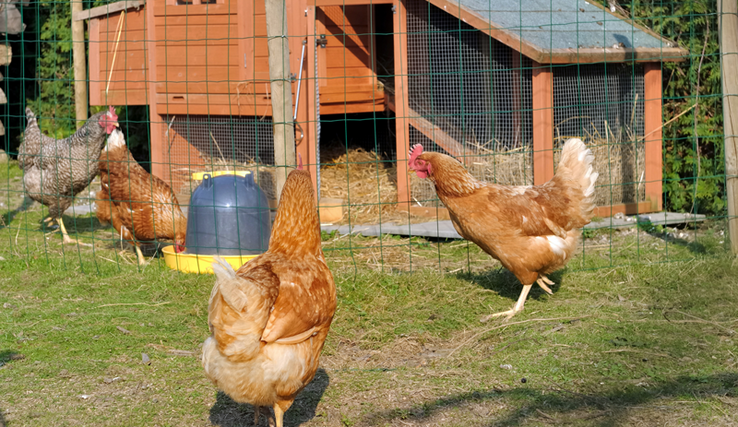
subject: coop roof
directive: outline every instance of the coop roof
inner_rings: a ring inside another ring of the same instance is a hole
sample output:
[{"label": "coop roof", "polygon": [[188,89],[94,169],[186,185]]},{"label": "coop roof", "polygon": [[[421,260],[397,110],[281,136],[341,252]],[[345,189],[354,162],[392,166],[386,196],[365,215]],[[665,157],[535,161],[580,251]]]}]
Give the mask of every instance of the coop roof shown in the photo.
[{"label": "coop roof", "polygon": [[614,14],[604,7],[581,0],[427,0],[431,3],[525,55],[539,63],[548,64],[640,61],[655,62],[683,60],[689,52],[678,47],[675,43],[665,39],[649,29]]}]

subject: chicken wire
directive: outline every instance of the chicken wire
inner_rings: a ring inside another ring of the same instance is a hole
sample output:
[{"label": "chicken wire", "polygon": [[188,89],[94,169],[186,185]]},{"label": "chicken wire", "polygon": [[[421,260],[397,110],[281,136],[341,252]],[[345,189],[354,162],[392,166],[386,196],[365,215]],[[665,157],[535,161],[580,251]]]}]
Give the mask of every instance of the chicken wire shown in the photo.
[{"label": "chicken wire", "polygon": [[[596,204],[602,206],[639,202],[645,199],[645,187],[643,183],[645,173],[644,118],[644,68],[640,65],[612,64],[590,64],[553,67],[554,93],[554,136],[556,140],[555,148],[559,149],[568,138],[576,137],[584,140],[591,148],[595,157],[595,168],[600,174],[599,185],[596,191]],[[558,163],[558,149],[554,164]]]},{"label": "chicken wire", "polygon": [[269,199],[276,199],[276,191],[272,171],[270,167],[274,165],[274,150],[273,129],[271,117],[205,116],[189,115],[165,117],[167,125],[163,130],[163,139],[168,146],[164,161],[167,165],[174,188],[179,188],[181,195],[188,199],[188,193],[195,189],[196,185],[187,186],[190,172],[227,169],[254,170],[256,180]]},{"label": "chicken wire", "polygon": [[[437,7],[421,0],[409,0],[407,4],[407,25],[409,106],[411,110],[409,142],[411,146],[420,142],[426,151],[436,151],[474,159],[467,165],[474,176],[487,181],[518,185],[532,185],[532,159],[528,148],[532,139],[532,64],[530,59],[461,21]],[[411,193],[415,201],[423,205],[435,205],[438,201],[431,183],[413,177],[411,185]],[[437,142],[443,139],[457,141],[456,152],[447,145]]]}]

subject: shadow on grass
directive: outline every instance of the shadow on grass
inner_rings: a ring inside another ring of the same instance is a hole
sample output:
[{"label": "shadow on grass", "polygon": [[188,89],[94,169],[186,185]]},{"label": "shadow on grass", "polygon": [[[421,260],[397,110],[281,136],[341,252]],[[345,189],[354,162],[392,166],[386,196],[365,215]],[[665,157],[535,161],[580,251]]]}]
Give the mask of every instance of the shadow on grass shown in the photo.
[{"label": "shadow on grass", "polygon": [[35,202],[26,195],[24,195],[24,199],[20,206],[12,210],[8,210],[3,213],[0,217],[0,229],[8,227],[15,217],[19,214],[28,210]]},{"label": "shadow on grass", "polygon": [[648,388],[630,386],[625,390],[610,391],[601,394],[583,393],[567,390],[555,385],[548,387],[520,387],[507,390],[498,390],[476,391],[452,395],[410,407],[369,414],[366,419],[368,425],[381,425],[396,420],[422,422],[445,410],[488,403],[492,407],[516,405],[517,409],[493,411],[489,413],[489,426],[511,426],[524,425],[530,422],[542,422],[546,424],[572,424],[607,427],[624,424],[632,409],[649,409],[643,405],[669,398],[694,399],[697,403],[703,398],[714,396],[738,397],[738,373],[726,373],[705,376],[682,376],[656,384]]},{"label": "shadow on grass", "polygon": [[[323,368],[319,368],[314,378],[297,397],[293,404],[284,416],[284,426],[291,427],[301,425],[309,421],[315,417],[316,408],[329,384],[330,380],[328,375]],[[253,426],[254,412],[252,405],[242,404],[235,402],[223,392],[218,391],[216,402],[210,411],[210,422],[214,425],[222,427],[230,427]],[[258,426],[268,426],[263,409]],[[269,407],[270,419],[273,415]]]},{"label": "shadow on grass", "polygon": [[[486,289],[495,291],[502,297],[517,301],[523,287],[519,280],[515,276],[512,272],[504,268],[498,268],[482,272],[475,273],[461,272],[456,274],[456,278],[467,281],[472,282]],[[559,290],[565,270],[560,270],[548,276],[555,284],[550,287],[554,294]],[[534,284],[527,299],[539,299],[547,293],[540,288],[537,284]]]},{"label": "shadow on grass", "polygon": [[706,246],[703,242],[696,241],[691,241],[669,235],[663,228],[655,225],[648,219],[640,219],[637,225],[640,230],[654,237],[662,240],[667,244],[673,244],[685,248],[694,254],[702,255],[714,252],[715,248]]}]

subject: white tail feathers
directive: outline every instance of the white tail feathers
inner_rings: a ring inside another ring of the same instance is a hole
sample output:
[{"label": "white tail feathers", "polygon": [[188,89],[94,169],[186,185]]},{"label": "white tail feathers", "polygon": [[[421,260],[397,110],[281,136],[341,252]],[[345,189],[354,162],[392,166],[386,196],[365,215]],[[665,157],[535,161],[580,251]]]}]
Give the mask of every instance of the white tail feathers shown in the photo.
[{"label": "white tail feathers", "polygon": [[242,291],[238,285],[240,279],[236,276],[236,272],[231,265],[221,258],[216,256],[212,265],[212,268],[217,278],[216,283],[211,294],[211,299],[216,292],[219,291],[228,305],[236,311],[240,312],[247,306],[247,299],[246,294]]},{"label": "white tail feathers", "polygon": [[566,174],[568,178],[573,180],[578,183],[585,197],[582,203],[582,213],[586,216],[590,216],[594,207],[594,202],[595,184],[599,174],[593,170],[594,156],[581,139],[575,138],[567,140],[563,147],[561,157],[556,175],[562,174]]}]

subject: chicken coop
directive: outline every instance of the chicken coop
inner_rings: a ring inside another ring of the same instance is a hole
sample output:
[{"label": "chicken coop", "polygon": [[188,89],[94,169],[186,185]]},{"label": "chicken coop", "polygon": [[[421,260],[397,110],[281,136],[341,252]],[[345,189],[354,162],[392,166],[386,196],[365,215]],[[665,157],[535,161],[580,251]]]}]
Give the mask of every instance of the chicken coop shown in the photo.
[{"label": "chicken coop", "polygon": [[[661,62],[682,60],[688,53],[650,30],[590,2],[565,0],[526,1],[432,0],[404,0],[399,10],[401,27],[399,46],[406,46],[398,67],[407,71],[396,79],[396,116],[408,118],[398,125],[398,153],[408,153],[401,143],[422,144],[426,150],[443,152],[459,158],[476,177],[487,181],[521,185],[541,184],[553,177],[560,147],[570,137],[581,137],[594,150],[599,178],[597,192],[598,214],[650,212],[662,209],[662,81]],[[400,188],[397,197],[414,211],[436,213],[437,200],[430,182],[412,177],[407,188]],[[406,163],[398,162],[399,174],[404,176]]]},{"label": "chicken coop", "polygon": [[[480,179],[507,184],[527,185],[544,183],[554,175],[559,146],[569,137],[581,137],[593,148],[600,176],[597,197],[600,215],[656,211],[662,208],[662,62],[683,60],[687,52],[647,28],[586,0],[452,0],[304,0],[287,2],[290,57],[297,149],[319,183],[321,114],[381,113],[396,116],[394,149],[398,208],[426,216],[443,211],[429,182],[407,175],[407,150],[418,142],[428,151],[441,151],[458,158]],[[152,172],[178,187],[186,183],[190,172],[210,168],[215,160],[257,165],[267,172],[274,161],[264,1],[241,0],[128,0],[81,12],[74,19],[89,19],[90,105],[150,105]],[[258,180],[267,193],[273,195],[268,173]]]},{"label": "chicken coop", "polygon": [[[175,190],[187,182],[190,171],[204,170],[221,161],[261,167],[260,184],[271,197],[275,194],[268,168],[275,163],[264,0],[134,0],[119,2],[81,12],[75,16],[75,20],[89,20],[90,105],[150,105],[152,173],[170,182]],[[292,89],[295,104],[296,146],[316,181],[319,159],[319,115],[385,111],[385,94],[374,70],[372,9],[388,1],[364,0],[346,3],[341,0],[287,1]]]}]

